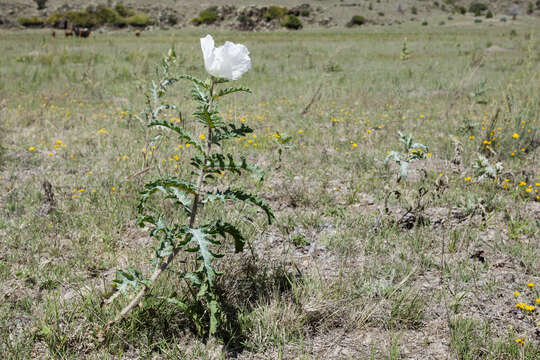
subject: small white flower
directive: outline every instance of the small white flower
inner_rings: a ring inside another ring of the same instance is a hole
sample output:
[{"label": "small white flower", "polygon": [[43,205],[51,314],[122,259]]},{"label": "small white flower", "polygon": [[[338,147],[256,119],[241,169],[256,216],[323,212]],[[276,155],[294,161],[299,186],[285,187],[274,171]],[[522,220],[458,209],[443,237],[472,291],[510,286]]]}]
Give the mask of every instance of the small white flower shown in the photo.
[{"label": "small white flower", "polygon": [[222,46],[215,48],[215,44],[211,35],[207,35],[206,37],[200,39],[201,47],[203,54],[206,71],[211,75],[220,78],[225,78],[231,80],[237,80],[246,72],[251,68],[251,61],[249,56],[249,52],[246,46],[242,44],[235,44],[228,41]]}]

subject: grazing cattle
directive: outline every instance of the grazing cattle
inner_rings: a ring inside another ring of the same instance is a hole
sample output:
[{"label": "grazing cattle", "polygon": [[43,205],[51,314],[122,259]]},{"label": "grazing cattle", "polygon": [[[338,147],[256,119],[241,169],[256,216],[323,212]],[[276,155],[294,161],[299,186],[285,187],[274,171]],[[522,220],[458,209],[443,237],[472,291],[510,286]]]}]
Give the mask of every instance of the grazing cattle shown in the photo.
[{"label": "grazing cattle", "polygon": [[73,36],[73,30],[71,29],[66,29],[65,32],[64,31],[66,37]]},{"label": "grazing cattle", "polygon": [[83,38],[85,38],[89,37],[89,36],[91,32],[92,31],[88,28],[84,28],[79,30],[79,36]]},{"label": "grazing cattle", "polygon": [[81,28],[77,26],[76,25],[73,29],[73,33],[78,37],[86,38],[91,35],[90,34],[92,31],[88,28]]},{"label": "grazing cattle", "polygon": [[140,30],[136,30],[135,32],[135,36],[139,37],[141,35],[141,31]]},{"label": "grazing cattle", "polygon": [[80,28],[77,26],[76,25],[73,29],[73,33],[78,37],[86,38],[90,35],[91,31],[89,28]]},{"label": "grazing cattle", "polygon": [[56,36],[56,34],[55,30],[52,30],[51,32],[51,36],[54,37]]}]

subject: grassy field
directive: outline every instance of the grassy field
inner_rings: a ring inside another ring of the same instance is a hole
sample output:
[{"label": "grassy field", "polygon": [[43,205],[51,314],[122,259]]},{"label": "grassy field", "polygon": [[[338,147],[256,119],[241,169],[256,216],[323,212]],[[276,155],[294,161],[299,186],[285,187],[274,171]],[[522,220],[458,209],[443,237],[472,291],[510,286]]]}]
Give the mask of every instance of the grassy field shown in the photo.
[{"label": "grassy field", "polygon": [[[228,39],[248,46],[254,67],[236,83],[253,89],[251,95],[236,94],[220,104],[225,118],[252,126],[256,133],[230,143],[225,150],[244,156],[266,171],[264,183],[226,173],[223,181],[240,182],[270,202],[278,220],[269,227],[260,213],[237,207],[226,208],[226,215],[248,234],[249,248],[234,255],[232,245],[222,246],[226,256],[216,264],[224,273],[217,286],[228,311],[226,329],[212,339],[198,339],[188,316],[162,299],[186,289],[171,271],[130,316],[106,332],[106,325],[129,300],[122,296],[109,306],[102,303],[118,270],[133,266],[148,276],[152,242],[147,231],[136,227],[138,195],[143,183],[163,174],[186,174],[191,150],[162,131],[144,129],[132,116],[144,108],[144,94],[154,76],[155,67],[173,44],[180,60],[173,71],[206,78],[199,41],[207,29],[146,32],[139,39],[129,33],[92,34],[90,39],[51,38],[47,31],[0,31],[1,196],[0,203],[0,352],[5,359],[53,358],[72,359],[213,359],[537,359],[540,354],[540,315],[533,306],[540,306],[540,175],[539,171],[540,45],[538,23],[508,22],[454,24],[448,20],[445,26],[412,25],[348,30],[255,33],[213,32],[217,45]],[[188,83],[177,82],[167,95],[180,108],[165,117],[200,135],[200,127],[189,115],[193,110]],[[398,130],[428,147],[419,160],[409,162],[408,177],[398,182],[399,166],[392,160],[385,162],[388,153],[395,150],[402,161],[413,153],[400,142]],[[145,140],[161,133],[166,136],[156,145],[145,145]],[[279,144],[276,134],[292,137],[288,147]]]}]

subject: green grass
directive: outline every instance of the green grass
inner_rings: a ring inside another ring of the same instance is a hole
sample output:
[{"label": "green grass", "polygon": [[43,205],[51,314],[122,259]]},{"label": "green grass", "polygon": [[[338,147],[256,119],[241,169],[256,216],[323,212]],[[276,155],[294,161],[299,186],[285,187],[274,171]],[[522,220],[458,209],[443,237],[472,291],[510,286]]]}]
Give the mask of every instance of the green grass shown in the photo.
[{"label": "green grass", "polygon": [[[519,22],[473,24],[470,20],[467,25],[421,26],[420,22],[402,26],[258,33],[214,32],[217,45],[227,40],[244,43],[249,49],[254,66],[236,85],[251,87],[253,95],[235,96],[220,105],[225,116],[253,126],[256,135],[231,144],[227,150],[245,156],[267,172],[264,184],[242,179],[273,205],[278,221],[269,227],[259,215],[230,208],[227,215],[240,225],[251,246],[236,256],[228,246],[221,250],[228,255],[216,265],[225,272],[219,283],[220,295],[226,306],[227,325],[216,339],[198,340],[188,316],[162,299],[185,290],[172,273],[163,277],[147,299],[126,319],[107,333],[106,325],[128,300],[121,297],[113,305],[102,305],[103,293],[110,292],[116,269],[134,265],[147,274],[152,242],[146,231],[135,227],[137,196],[143,182],[161,174],[182,174],[189,150],[168,139],[143,151],[145,131],[128,115],[144,109],[143,92],[153,77],[154,67],[172,44],[180,58],[177,72],[206,77],[198,40],[207,33],[196,30],[146,32],[139,38],[127,33],[94,34],[85,41],[49,35],[47,31],[2,31],[0,66],[0,117],[2,132],[0,218],[0,351],[7,358],[231,358],[391,358],[532,359],[538,356],[537,313],[515,308],[517,301],[534,305],[540,285],[538,186],[539,50],[538,25]],[[402,151],[398,130],[429,147],[429,158],[410,163],[408,179],[396,183],[397,167],[383,162],[388,151]],[[180,110],[167,113],[198,136],[200,129],[190,115],[189,84],[180,82],[167,94]],[[505,169],[499,181],[477,182],[471,165],[482,152],[494,163],[500,161]],[[293,137],[279,155],[275,132]],[[42,183],[46,180],[53,185],[54,203],[48,202]],[[141,170],[143,156],[148,156],[151,169],[144,174],[132,176]],[[409,228],[402,219],[408,208],[417,220]],[[407,41],[408,59],[400,60],[404,37]],[[516,337],[527,340],[523,346],[515,342]],[[472,255],[481,250],[483,262]]]}]

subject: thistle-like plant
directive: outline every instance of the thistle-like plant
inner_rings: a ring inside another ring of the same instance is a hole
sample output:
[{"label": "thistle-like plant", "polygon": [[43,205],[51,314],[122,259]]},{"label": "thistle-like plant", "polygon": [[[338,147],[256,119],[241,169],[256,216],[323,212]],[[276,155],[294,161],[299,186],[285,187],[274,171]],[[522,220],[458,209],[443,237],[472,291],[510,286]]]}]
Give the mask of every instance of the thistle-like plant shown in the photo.
[{"label": "thistle-like plant", "polygon": [[492,179],[496,180],[502,173],[504,169],[501,162],[492,163],[484,156],[478,153],[478,159],[474,162],[472,166],[474,170],[475,177],[480,181],[487,179]]},{"label": "thistle-like plant", "polygon": [[147,170],[151,159],[149,150],[158,146],[161,138],[160,134],[153,136],[148,125],[153,122],[161,118],[162,113],[166,110],[175,110],[178,108],[174,105],[164,101],[164,96],[171,85],[178,81],[178,78],[171,74],[171,69],[177,64],[177,55],[172,47],[162,59],[159,65],[155,70],[155,79],[151,81],[150,85],[144,94],[145,100],[145,107],[139,114],[130,114],[128,118],[137,120],[144,137],[144,145],[142,155],[142,170]]},{"label": "thistle-like plant", "polygon": [[407,38],[405,38],[403,42],[402,49],[400,55],[400,59],[404,61],[409,59],[409,58],[411,54],[407,46]]},{"label": "thistle-like plant", "polygon": [[[214,48],[213,38],[209,36],[200,40],[205,60],[205,67],[211,75],[206,82],[189,75],[181,75],[173,81],[184,79],[190,81],[193,86],[191,93],[193,99],[198,105],[193,116],[205,130],[205,135],[197,137],[170,121],[154,118],[147,126],[171,132],[182,142],[189,144],[193,152],[190,162],[191,172],[187,178],[161,177],[148,182],[140,193],[138,225],[150,230],[150,234],[156,241],[153,260],[153,273],[147,278],[134,269],[119,272],[113,286],[117,291],[106,302],[110,302],[120,294],[136,292],[129,304],[118,314],[113,323],[119,321],[140,302],[163,272],[170,269],[176,257],[183,257],[173,272],[185,283],[186,293],[166,299],[190,316],[200,336],[213,335],[217,330],[222,318],[220,302],[216,292],[216,280],[222,273],[216,268],[214,260],[223,256],[218,249],[226,245],[223,240],[233,239],[235,252],[242,252],[246,240],[236,225],[216,215],[212,216],[200,211],[204,206],[225,207],[227,202],[241,202],[260,208],[265,214],[270,224],[275,217],[268,204],[257,196],[241,188],[225,185],[218,180],[224,172],[239,175],[248,172],[257,172],[257,168],[248,164],[245,158],[235,159],[232,154],[223,152],[223,143],[231,139],[244,136],[253,131],[249,127],[226,122],[219,114],[217,100],[231,93],[251,91],[244,87],[228,87],[219,89],[220,85],[230,80],[236,80],[251,67],[246,46],[228,42],[222,47]],[[176,210],[171,214],[172,205]],[[211,211],[217,215],[221,211]]]},{"label": "thistle-like plant", "polygon": [[402,153],[395,151],[390,151],[385,159],[385,163],[388,163],[389,160],[394,160],[400,167],[400,171],[398,175],[397,182],[399,182],[404,179],[408,176],[408,167],[410,162],[415,160],[424,159],[426,158],[428,153],[428,149],[426,145],[418,142],[414,142],[411,133],[407,136],[400,132],[398,132],[399,137],[401,142],[403,146],[403,151]]}]

